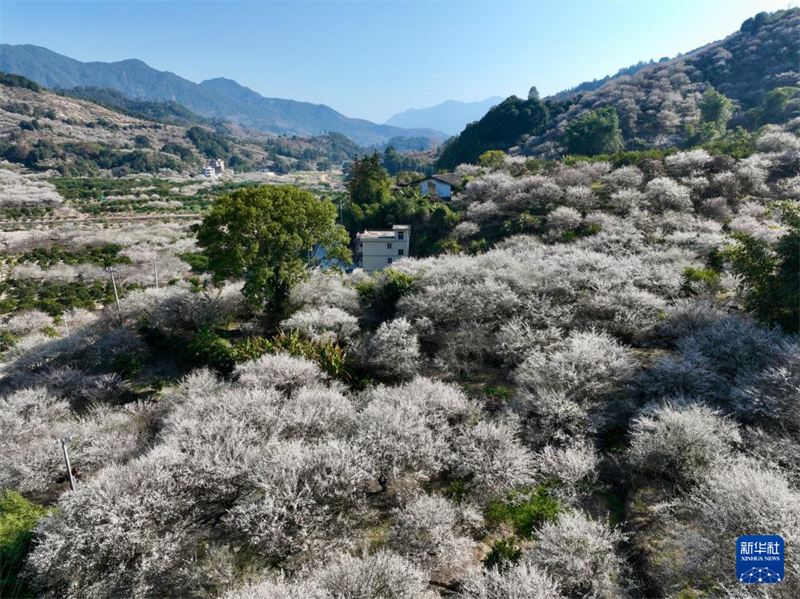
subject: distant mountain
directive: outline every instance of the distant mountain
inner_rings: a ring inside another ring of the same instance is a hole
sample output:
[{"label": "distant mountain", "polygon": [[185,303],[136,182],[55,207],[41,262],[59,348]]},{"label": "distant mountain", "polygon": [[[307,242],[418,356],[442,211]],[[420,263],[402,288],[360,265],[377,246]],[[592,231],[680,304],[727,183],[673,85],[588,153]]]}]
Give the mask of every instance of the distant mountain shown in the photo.
[{"label": "distant mountain", "polygon": [[485,100],[473,102],[464,102],[449,100],[435,106],[420,109],[412,108],[392,116],[384,124],[397,127],[414,128],[427,128],[442,131],[450,135],[455,135],[461,132],[466,125],[483,117],[491,107],[501,103],[503,98],[499,96],[494,96]]},{"label": "distant mountain", "polygon": [[231,120],[244,126],[280,134],[311,136],[329,132],[340,132],[362,145],[378,144],[396,136],[446,138],[447,134],[431,129],[405,129],[393,126],[376,124],[366,120],[349,118],[327,106],[290,100],[267,98],[229,79],[219,78],[204,81],[198,84],[171,73],[154,69],[140,60],[132,59],[112,63],[79,61],[38,46],[0,44],[0,71],[22,75],[49,88],[71,89],[77,87],[95,87],[115,89],[134,99],[158,101],[174,101],[205,117]]}]

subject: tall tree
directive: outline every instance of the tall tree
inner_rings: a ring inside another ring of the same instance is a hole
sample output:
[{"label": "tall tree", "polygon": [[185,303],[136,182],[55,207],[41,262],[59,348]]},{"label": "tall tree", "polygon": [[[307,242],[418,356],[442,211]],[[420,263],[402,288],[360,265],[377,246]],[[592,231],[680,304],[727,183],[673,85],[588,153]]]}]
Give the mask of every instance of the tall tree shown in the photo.
[{"label": "tall tree", "polygon": [[210,212],[197,228],[197,239],[208,259],[208,266],[216,282],[241,279],[245,281],[243,293],[253,306],[266,305],[268,315],[277,318],[281,317],[290,289],[306,276],[306,259],[315,245],[322,244],[329,256],[349,260],[348,235],[342,227],[335,224],[336,208],[332,203],[318,199],[309,192],[290,186],[266,186],[249,187],[218,198]]},{"label": "tall tree", "polygon": [[610,154],[622,150],[624,145],[619,124],[619,118],[615,108],[607,106],[587,112],[581,116],[570,121],[567,126],[566,133],[566,139],[567,151],[572,154],[577,154],[589,156],[600,154]]},{"label": "tall tree", "polygon": [[730,99],[713,88],[711,88],[703,94],[697,105],[701,113],[701,123],[709,123],[716,127],[720,133],[724,131],[733,113],[734,105]]},{"label": "tall tree", "polygon": [[381,164],[381,156],[377,153],[370,156],[354,160],[349,171],[349,179],[346,184],[349,193],[353,203],[362,206],[385,203],[391,199],[391,181],[386,170]]}]

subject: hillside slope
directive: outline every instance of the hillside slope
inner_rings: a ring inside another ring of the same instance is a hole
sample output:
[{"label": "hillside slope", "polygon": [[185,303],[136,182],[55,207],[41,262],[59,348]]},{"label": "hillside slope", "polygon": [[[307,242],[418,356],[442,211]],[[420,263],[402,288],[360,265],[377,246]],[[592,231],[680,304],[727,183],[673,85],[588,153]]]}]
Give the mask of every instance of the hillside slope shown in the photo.
[{"label": "hillside slope", "polygon": [[133,59],[113,63],[97,62],[82,62],[37,46],[1,44],[0,49],[0,70],[21,75],[48,87],[70,89],[78,86],[111,88],[137,99],[174,101],[205,117],[228,119],[245,126],[281,134],[292,134],[304,136],[316,135],[330,131],[343,133],[358,143],[365,145],[379,143],[396,136],[417,136],[445,138],[443,133],[426,129],[408,130],[347,117],[327,106],[282,99],[267,98],[229,79],[215,78],[197,84],[172,73],[156,70],[139,60]]},{"label": "hillside slope", "polygon": [[[155,172],[162,169],[198,171],[201,165],[211,157],[213,151],[219,151],[229,165],[266,165],[267,153],[261,145],[239,141],[208,129],[170,124],[130,112],[122,112],[95,102],[58,94],[45,89],[30,89],[25,87],[3,84],[0,88],[0,157],[35,170],[57,169],[63,174],[76,176],[95,175],[102,171],[110,171],[117,175],[144,172]],[[197,139],[199,131],[205,145],[193,142],[190,132]],[[215,142],[219,147],[211,148]]]},{"label": "hillside slope", "polygon": [[[521,131],[516,141],[503,147],[495,145],[492,149],[514,150],[536,157],[556,157],[565,153],[565,134],[569,123],[594,109],[609,106],[616,109],[625,149],[634,150],[683,146],[688,139],[687,126],[698,124],[700,119],[699,101],[704,93],[712,87],[734,101],[735,105],[729,128],[741,125],[753,130],[765,122],[753,118],[753,111],[764,108],[768,92],[777,88],[800,87],[800,8],[772,13],[762,13],[744,23],[739,31],[721,40],[674,59],[645,66],[629,76],[616,77],[595,91],[564,99],[545,99],[551,119],[545,129]],[[472,128],[470,140],[460,139],[450,143],[450,155],[466,156],[459,148],[464,145],[489,147],[472,138],[483,129],[486,142],[495,128],[512,125],[513,115],[498,123],[498,115],[491,112]],[[786,110],[782,118],[770,122],[781,123],[798,111]],[[440,162],[440,167],[452,168],[452,161],[448,159]],[[495,121],[491,128],[487,126],[490,117]]]}]

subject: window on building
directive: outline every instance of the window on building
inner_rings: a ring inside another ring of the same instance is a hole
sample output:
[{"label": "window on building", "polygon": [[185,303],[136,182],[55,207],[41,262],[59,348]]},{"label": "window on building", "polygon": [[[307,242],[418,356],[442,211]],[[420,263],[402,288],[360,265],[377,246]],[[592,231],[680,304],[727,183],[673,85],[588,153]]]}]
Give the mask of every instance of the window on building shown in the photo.
[{"label": "window on building", "polygon": [[392,249],[392,243],[387,243],[387,249]]},{"label": "window on building", "polygon": [[388,257],[387,261],[390,265],[391,264],[393,260],[392,257]]},{"label": "window on building", "polygon": [[398,249],[398,254],[399,256],[403,256],[404,254],[404,250],[402,249]]},{"label": "window on building", "polygon": [[398,234],[398,240],[403,240],[404,238],[404,233],[403,231],[399,231]]}]

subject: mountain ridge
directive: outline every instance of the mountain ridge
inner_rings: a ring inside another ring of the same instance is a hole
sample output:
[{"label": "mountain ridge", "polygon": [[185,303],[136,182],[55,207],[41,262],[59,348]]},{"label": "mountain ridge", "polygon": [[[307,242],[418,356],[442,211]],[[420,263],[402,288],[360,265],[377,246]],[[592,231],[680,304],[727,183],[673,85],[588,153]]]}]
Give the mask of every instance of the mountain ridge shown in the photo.
[{"label": "mountain ridge", "polygon": [[454,136],[462,131],[467,124],[481,118],[493,106],[503,101],[502,96],[493,96],[484,100],[467,102],[450,99],[433,106],[421,108],[409,108],[402,112],[397,113],[388,118],[383,124],[406,128],[417,127],[429,128],[439,130]]},{"label": "mountain ridge", "polygon": [[67,89],[78,87],[101,87],[115,89],[135,99],[167,101],[174,101],[204,117],[226,119],[244,126],[280,134],[312,136],[330,132],[342,133],[362,145],[381,143],[393,137],[402,136],[431,137],[442,140],[448,135],[426,128],[408,129],[348,117],[323,104],[315,104],[288,99],[267,98],[233,80],[222,77],[208,79],[198,84],[168,71],[160,71],[135,58],[114,62],[83,62],[63,55],[43,47],[28,44],[18,45],[0,44],[0,71],[22,75],[48,88]]}]

